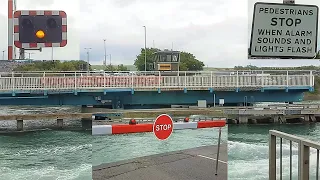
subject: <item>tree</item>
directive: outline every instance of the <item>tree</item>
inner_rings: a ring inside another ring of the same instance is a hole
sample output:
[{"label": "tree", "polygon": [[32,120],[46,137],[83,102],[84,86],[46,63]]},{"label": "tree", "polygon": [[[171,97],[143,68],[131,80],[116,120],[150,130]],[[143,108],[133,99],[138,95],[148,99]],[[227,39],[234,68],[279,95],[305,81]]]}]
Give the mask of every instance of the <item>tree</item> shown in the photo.
[{"label": "tree", "polygon": [[[141,51],[139,55],[137,56],[135,61],[134,64],[136,67],[138,71],[144,71],[145,69],[145,49],[143,48],[141,48]],[[158,51],[160,51],[160,49],[152,48],[147,48],[146,52],[147,58],[146,58],[147,60],[147,70],[151,70],[150,69],[148,65],[150,64],[153,64],[154,62],[153,54]]]},{"label": "tree", "polygon": [[115,67],[115,66],[109,64],[105,69],[105,71],[128,71],[128,68],[122,64],[119,65]]},{"label": "tree", "polygon": [[[204,65],[205,67],[204,63],[196,59],[196,58],[193,54],[186,52],[181,52],[180,55],[180,62],[179,69],[182,71],[196,71],[203,70]],[[140,53],[137,57],[134,63],[134,64],[138,70],[139,71],[144,71],[145,67],[145,49],[143,48],[141,48],[141,52]],[[160,51],[160,49],[154,48],[147,48],[146,54],[147,56],[147,70],[151,70],[149,67],[154,64],[155,60],[154,59],[154,53],[157,53],[155,52]]]},{"label": "tree", "polygon": [[203,62],[196,59],[196,58],[193,54],[186,52],[181,52],[180,57],[180,62],[179,69],[187,71],[198,71],[203,70],[204,65],[205,66]]},{"label": "tree", "polygon": [[[33,62],[21,65],[15,68],[14,71],[86,71],[87,69],[87,63],[84,61],[79,60],[67,61],[62,62],[57,60],[53,60],[55,61],[33,61]],[[92,71],[91,66],[89,66],[89,70]]]},{"label": "tree", "polygon": [[112,65],[110,64],[106,66],[105,71],[116,71],[116,68]]},{"label": "tree", "polygon": [[128,71],[128,68],[122,64],[121,64],[117,66],[117,71]]}]

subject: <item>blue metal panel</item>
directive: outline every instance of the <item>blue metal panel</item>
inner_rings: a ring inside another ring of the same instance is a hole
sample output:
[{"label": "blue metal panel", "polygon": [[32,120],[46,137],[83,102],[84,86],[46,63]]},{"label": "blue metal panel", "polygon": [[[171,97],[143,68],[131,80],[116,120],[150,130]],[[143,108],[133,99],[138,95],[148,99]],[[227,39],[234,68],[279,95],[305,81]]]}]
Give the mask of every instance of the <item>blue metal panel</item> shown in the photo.
[{"label": "blue metal panel", "polygon": [[[87,104],[96,105],[103,105],[102,101],[106,101],[114,108],[122,108],[126,106],[139,106],[144,105],[144,106],[180,104],[186,104],[195,105],[198,100],[205,100],[209,103],[213,103],[214,99],[214,94],[207,90],[197,91],[190,90],[185,92],[184,90],[178,91],[163,91],[159,93],[156,91],[136,91],[132,95],[132,88],[128,91],[106,92],[80,92],[76,96],[73,91],[72,93],[57,92],[53,94],[48,93],[47,98],[43,98],[43,91],[36,99],[34,94],[16,93],[16,97],[14,97],[10,94],[1,94],[0,104],[3,105],[89,105]],[[218,103],[220,99],[224,99],[226,103],[244,103],[244,96],[251,97],[247,99],[249,104],[251,101],[260,102],[293,102],[302,101],[304,90],[295,89],[291,89],[287,92],[283,89],[281,90],[267,90],[263,92],[259,91],[242,91],[238,92],[232,91],[215,91],[216,97],[216,103]]]}]

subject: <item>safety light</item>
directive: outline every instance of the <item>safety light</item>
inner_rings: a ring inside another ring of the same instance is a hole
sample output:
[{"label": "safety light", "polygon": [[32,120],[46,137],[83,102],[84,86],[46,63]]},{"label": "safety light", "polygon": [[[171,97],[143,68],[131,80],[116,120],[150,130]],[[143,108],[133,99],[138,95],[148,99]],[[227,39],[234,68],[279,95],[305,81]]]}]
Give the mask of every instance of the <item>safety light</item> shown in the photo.
[{"label": "safety light", "polygon": [[36,33],[36,36],[41,39],[44,38],[45,34],[44,31],[40,30],[39,29]]},{"label": "safety light", "polygon": [[64,11],[52,10],[41,10],[43,11],[35,10],[26,10],[22,11],[15,11],[14,16],[15,27],[14,28],[14,43],[17,48],[34,48],[57,47],[62,47],[66,46],[67,42],[67,16]]}]

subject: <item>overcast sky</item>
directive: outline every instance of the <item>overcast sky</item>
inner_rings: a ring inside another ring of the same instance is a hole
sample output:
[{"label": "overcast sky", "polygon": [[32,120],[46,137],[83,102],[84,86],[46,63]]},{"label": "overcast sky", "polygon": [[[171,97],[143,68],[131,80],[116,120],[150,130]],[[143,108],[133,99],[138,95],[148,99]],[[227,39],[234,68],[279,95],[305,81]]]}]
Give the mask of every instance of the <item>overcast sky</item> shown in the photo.
[{"label": "overcast sky", "polygon": [[[67,13],[68,23],[68,44],[63,48],[54,48],[54,59],[59,60],[70,60],[79,59],[80,49],[79,44],[80,46],[79,40],[80,41],[78,22],[79,18],[77,18],[79,15],[79,0],[17,0],[17,10],[62,10]],[[8,34],[8,27],[7,29],[8,22],[7,18],[8,10],[7,11],[8,4],[8,0],[0,0],[1,4],[0,9],[0,40],[1,38],[0,45],[1,54],[0,58],[2,59],[2,51],[7,50]],[[45,48],[42,52],[36,51],[27,51],[26,58],[30,55],[27,53],[35,53],[31,54],[31,58],[39,60],[50,60],[51,56],[52,48]],[[5,52],[5,59],[7,59],[7,52]],[[18,51],[17,52],[17,58],[19,58]]]},{"label": "overcast sky", "polygon": [[[171,50],[172,42],[175,50],[186,51],[192,53],[207,66],[218,67],[232,67],[236,65],[282,66],[301,65],[320,65],[320,61],[290,60],[276,60],[272,61],[262,60],[247,60],[248,36],[251,22],[253,5],[257,1],[249,0],[209,0],[89,0],[18,0],[18,9],[49,9],[47,10],[60,9],[66,11],[68,15],[68,45],[64,48],[58,48],[54,50],[54,59],[64,60],[79,59],[79,51],[80,53],[80,59],[86,59],[86,50],[83,48],[93,48],[90,52],[90,60],[91,64],[102,64],[104,57],[104,46],[103,39],[106,39],[106,44],[107,54],[112,54],[112,64],[133,64],[134,60],[144,45],[144,24],[147,28],[147,46],[150,47],[154,46],[161,49],[167,48]],[[7,49],[7,0],[0,0],[4,6],[0,6],[0,37],[3,41],[0,44],[1,51]],[[33,52],[32,58],[39,59],[51,59],[51,50],[50,48],[40,52]],[[296,0],[296,3],[315,4],[320,5],[320,0]],[[268,2],[282,2],[282,0],[268,0]]]},{"label": "overcast sky", "polygon": [[[86,60],[86,50],[83,48],[92,48],[90,52],[90,61],[95,64],[102,64],[104,57],[104,46],[103,39],[106,39],[106,44],[107,54],[112,54],[112,64],[133,64],[135,57],[140,52],[140,48],[144,46],[144,24],[147,28],[147,47],[154,46],[161,49],[167,48],[170,50],[173,42],[175,50],[186,51],[194,54],[199,60],[203,61],[206,65],[214,67],[231,67],[239,65],[282,66],[320,64],[319,61],[300,61],[296,60],[292,61],[288,60],[277,61],[255,60],[247,60],[248,36],[248,13],[251,17],[253,12],[248,10],[248,1],[246,0],[146,0],[82,0],[80,6],[80,10],[85,21],[88,25],[81,29],[81,58]],[[315,0],[308,0],[312,4],[319,3]],[[250,7],[252,10],[254,2],[250,1]],[[307,0],[303,0],[306,4]]]}]

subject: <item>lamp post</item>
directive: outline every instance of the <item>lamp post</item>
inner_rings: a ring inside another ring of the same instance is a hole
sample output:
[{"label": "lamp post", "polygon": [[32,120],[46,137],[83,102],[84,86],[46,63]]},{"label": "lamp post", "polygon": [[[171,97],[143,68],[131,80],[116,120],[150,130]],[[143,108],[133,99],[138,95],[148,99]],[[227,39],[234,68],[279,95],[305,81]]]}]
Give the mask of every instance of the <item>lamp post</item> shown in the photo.
[{"label": "lamp post", "polygon": [[107,55],[106,52],[106,39],[103,39],[104,43],[104,61],[105,69],[107,67],[106,60]]},{"label": "lamp post", "polygon": [[144,27],[145,35],[145,74],[147,70],[147,55],[146,42],[147,41],[146,36],[146,26],[142,26]]},{"label": "lamp post", "polygon": [[85,48],[83,49],[87,50],[87,72],[89,75],[89,69],[90,71],[89,64],[90,64],[89,61],[89,51],[93,48]]}]

